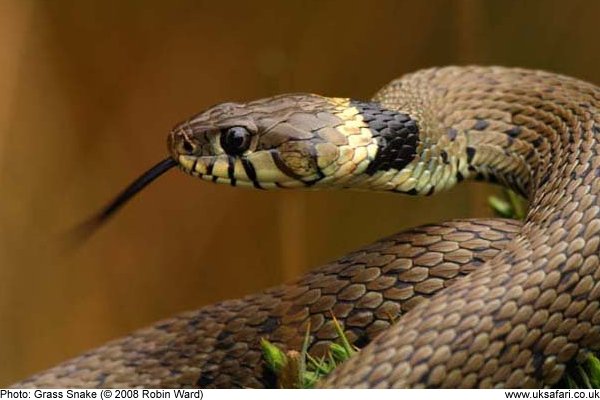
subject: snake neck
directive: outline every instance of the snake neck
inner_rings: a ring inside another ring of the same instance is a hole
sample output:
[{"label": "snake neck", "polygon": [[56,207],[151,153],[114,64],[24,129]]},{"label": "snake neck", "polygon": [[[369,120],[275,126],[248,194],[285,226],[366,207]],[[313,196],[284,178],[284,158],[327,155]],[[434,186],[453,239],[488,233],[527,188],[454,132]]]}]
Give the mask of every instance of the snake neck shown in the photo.
[{"label": "snake neck", "polygon": [[[405,112],[417,121],[419,128],[419,145],[414,159],[404,170],[397,173],[395,190],[406,189],[402,184],[409,180],[413,190],[400,190],[412,194],[429,194],[452,187],[456,182],[469,178],[499,183],[520,193],[532,201],[532,206],[545,206],[544,194],[552,190],[564,191],[570,183],[572,187],[574,176],[584,176],[588,179],[596,178],[600,164],[597,151],[597,136],[600,131],[598,108],[600,101],[600,91],[593,85],[571,78],[538,71],[492,67],[449,67],[421,71],[394,81],[382,89],[373,99],[384,107]],[[548,184],[549,190],[538,190]]]}]

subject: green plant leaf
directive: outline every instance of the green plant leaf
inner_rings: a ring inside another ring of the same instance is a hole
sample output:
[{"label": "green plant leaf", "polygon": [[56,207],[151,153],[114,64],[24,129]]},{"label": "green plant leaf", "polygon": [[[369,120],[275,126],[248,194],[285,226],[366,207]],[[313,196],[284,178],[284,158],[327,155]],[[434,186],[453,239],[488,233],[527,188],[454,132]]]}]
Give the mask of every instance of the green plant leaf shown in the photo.
[{"label": "green plant leaf", "polygon": [[287,364],[287,358],[284,352],[275,345],[270,342],[266,339],[262,338],[260,343],[262,350],[263,356],[269,369],[276,374]]}]

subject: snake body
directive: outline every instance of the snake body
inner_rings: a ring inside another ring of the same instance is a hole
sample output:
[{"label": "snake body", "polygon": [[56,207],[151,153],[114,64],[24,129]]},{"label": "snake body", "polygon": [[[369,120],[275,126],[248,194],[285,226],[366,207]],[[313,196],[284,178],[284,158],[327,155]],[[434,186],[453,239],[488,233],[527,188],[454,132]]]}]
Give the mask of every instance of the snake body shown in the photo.
[{"label": "snake body", "polygon": [[446,67],[419,71],[391,82],[368,102],[306,94],[283,95],[244,104],[226,103],[213,107],[176,126],[168,137],[171,158],[184,172],[213,182],[260,188],[353,188],[430,195],[471,177],[500,183],[528,197],[531,205],[524,224],[503,220],[463,220],[416,228],[389,238],[318,269],[292,283],[251,296],[206,307],[154,325],[20,382],[17,386],[269,387],[273,382],[261,362],[259,341],[262,336],[288,349],[299,349],[306,329],[310,325],[310,352],[319,356],[336,336],[331,314],[341,321],[350,340],[363,349],[320,384],[324,387],[538,387],[552,385],[560,379],[568,363],[600,347],[600,274],[598,254],[600,239],[600,112],[600,88],[580,80],[546,72],[502,67]]}]

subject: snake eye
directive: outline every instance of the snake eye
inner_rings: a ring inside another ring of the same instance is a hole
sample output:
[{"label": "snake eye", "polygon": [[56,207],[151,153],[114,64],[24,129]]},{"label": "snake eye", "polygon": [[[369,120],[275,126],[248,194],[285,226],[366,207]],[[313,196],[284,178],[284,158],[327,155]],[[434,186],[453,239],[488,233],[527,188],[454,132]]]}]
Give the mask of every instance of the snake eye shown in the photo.
[{"label": "snake eye", "polygon": [[220,138],[220,142],[221,146],[226,153],[233,156],[237,156],[242,154],[249,148],[251,140],[251,135],[249,131],[245,128],[240,126],[235,126],[226,129],[221,132]]}]

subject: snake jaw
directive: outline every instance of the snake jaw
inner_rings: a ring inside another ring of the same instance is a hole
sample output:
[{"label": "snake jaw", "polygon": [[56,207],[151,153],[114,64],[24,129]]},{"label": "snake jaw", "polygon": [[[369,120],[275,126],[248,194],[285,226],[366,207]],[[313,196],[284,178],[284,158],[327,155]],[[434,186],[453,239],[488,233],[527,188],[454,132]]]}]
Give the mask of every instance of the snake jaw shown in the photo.
[{"label": "snake jaw", "polygon": [[[283,188],[311,186],[325,176],[320,170],[323,161],[337,157],[339,152],[336,146],[326,148],[314,131],[342,121],[329,114],[329,110],[339,105],[339,101],[320,96],[307,94],[296,94],[273,97],[244,104],[229,103],[216,106],[176,126],[168,137],[169,152],[184,172],[213,182],[261,188]],[[236,144],[243,144],[243,148],[236,148]]]}]

